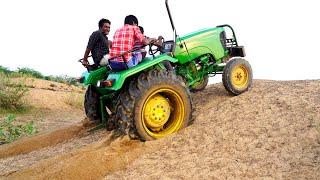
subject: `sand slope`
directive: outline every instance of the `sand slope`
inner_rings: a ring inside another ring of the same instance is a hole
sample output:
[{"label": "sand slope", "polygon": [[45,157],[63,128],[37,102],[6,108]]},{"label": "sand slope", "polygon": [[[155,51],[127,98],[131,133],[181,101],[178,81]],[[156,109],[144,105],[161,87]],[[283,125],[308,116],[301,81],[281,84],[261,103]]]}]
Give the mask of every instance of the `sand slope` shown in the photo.
[{"label": "sand slope", "polygon": [[[196,107],[194,124],[179,132],[168,137],[156,141],[146,142],[133,141],[125,137],[116,137],[111,133],[104,130],[75,136],[72,140],[28,153],[0,159],[0,174],[2,178],[35,179],[95,179],[99,178],[112,179],[191,179],[195,178],[206,179],[245,178],[250,179],[254,178],[299,179],[317,179],[320,175],[320,81],[277,81],[255,80],[251,90],[239,96],[231,96],[226,92],[221,84],[209,86],[204,91],[194,94],[193,97]],[[25,164],[32,159],[33,166]]]}]

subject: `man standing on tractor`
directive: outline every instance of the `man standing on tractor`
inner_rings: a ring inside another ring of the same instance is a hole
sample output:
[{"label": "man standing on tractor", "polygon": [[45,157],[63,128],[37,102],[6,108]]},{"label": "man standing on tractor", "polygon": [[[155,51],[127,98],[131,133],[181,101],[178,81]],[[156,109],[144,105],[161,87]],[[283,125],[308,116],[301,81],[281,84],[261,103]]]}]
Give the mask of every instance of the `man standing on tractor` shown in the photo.
[{"label": "man standing on tractor", "polygon": [[[117,30],[114,35],[111,49],[110,54],[111,59],[110,60],[110,65],[112,69],[119,71],[136,66],[137,64],[141,62],[142,58],[142,56],[141,52],[135,52],[129,53],[128,51],[132,50],[136,42],[146,45],[151,44],[149,43],[156,40],[153,38],[145,38],[145,37],[141,32],[138,26],[138,19],[133,15],[129,15],[125,17],[124,26]],[[116,56],[121,56],[119,57]]]},{"label": "man standing on tractor", "polygon": [[98,67],[101,61],[109,57],[105,56],[109,53],[109,49],[111,45],[112,42],[108,40],[107,34],[108,35],[110,31],[110,26],[111,22],[107,19],[101,19],[98,24],[100,29],[92,33],[89,39],[87,47],[84,55],[82,64],[87,67],[89,65],[88,60],[89,53],[91,52],[95,67]]}]

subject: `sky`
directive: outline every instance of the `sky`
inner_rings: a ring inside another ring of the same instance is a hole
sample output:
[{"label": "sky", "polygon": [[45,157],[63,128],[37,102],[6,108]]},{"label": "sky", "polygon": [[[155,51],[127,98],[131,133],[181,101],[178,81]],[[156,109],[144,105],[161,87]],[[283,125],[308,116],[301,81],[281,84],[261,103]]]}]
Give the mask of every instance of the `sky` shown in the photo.
[{"label": "sky", "polygon": [[[161,35],[169,41],[173,37],[169,19],[165,7],[165,0],[92,0],[88,1],[78,0],[54,0],[49,1],[37,0],[12,0],[8,1],[0,1],[0,65],[14,70],[18,67],[28,67],[39,71],[45,75],[67,75],[77,77],[85,70],[77,60],[82,58],[90,35],[94,31],[98,29],[98,22],[102,17],[111,20],[111,30],[108,37],[111,41],[115,30],[122,26],[126,15],[133,14],[139,19],[139,24],[144,27],[146,36],[153,37]],[[319,3],[315,0],[262,0],[258,1],[248,0],[225,0],[221,1],[213,0],[169,0],[170,6],[177,31],[180,36],[203,28],[214,27],[221,24],[231,24],[235,30],[239,44],[245,46],[247,55],[246,59],[251,63],[254,79],[292,80],[299,79],[320,79],[320,59],[318,54],[320,38]]]}]

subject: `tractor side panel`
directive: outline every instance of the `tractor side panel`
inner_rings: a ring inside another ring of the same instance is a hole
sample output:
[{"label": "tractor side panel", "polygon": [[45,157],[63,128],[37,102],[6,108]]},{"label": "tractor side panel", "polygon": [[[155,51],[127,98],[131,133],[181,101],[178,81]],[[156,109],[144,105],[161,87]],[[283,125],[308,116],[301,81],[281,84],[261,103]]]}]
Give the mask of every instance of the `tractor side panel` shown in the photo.
[{"label": "tractor side panel", "polygon": [[224,48],[221,41],[220,37],[220,33],[224,31],[224,29],[222,28],[211,28],[209,29],[201,30],[187,35],[179,39],[178,40],[177,45],[175,49],[175,56],[179,61],[179,63],[183,64],[200,56],[206,54],[212,54],[215,59],[219,59],[223,58],[226,54],[227,53]]}]

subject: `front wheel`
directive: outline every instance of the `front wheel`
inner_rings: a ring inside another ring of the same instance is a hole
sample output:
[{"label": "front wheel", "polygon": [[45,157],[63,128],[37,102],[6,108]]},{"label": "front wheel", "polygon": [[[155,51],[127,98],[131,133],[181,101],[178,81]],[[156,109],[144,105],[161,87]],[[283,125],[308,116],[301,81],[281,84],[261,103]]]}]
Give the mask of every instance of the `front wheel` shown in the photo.
[{"label": "front wheel", "polygon": [[229,61],[224,68],[223,74],[222,77],[223,84],[226,90],[231,93],[235,95],[238,95],[246,91],[251,87],[252,83],[252,77],[253,77],[252,73],[252,69],[250,65],[246,60],[240,58],[236,58]]},{"label": "front wheel", "polygon": [[120,97],[120,102],[117,108],[117,116],[118,128],[128,135],[132,138],[139,138],[144,141],[158,139],[173,133],[187,126],[191,121],[192,105],[191,96],[182,79],[170,71],[152,70],[147,73],[140,75],[136,81],[132,81],[128,89],[124,90]]}]

